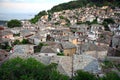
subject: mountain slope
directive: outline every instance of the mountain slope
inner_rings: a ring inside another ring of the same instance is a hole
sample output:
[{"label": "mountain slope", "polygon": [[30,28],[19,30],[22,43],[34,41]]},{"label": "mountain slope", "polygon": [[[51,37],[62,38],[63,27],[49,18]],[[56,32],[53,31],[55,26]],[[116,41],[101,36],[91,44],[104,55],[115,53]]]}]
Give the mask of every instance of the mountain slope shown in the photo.
[{"label": "mountain slope", "polygon": [[94,6],[95,5],[99,7],[104,6],[108,5],[106,6],[117,7],[115,6],[120,7],[120,0],[75,0],[77,1],[72,1],[65,3],[60,4],[55,6],[46,12],[47,11],[42,11],[36,15],[35,16],[34,18],[30,20],[31,23],[35,23],[43,16],[47,14],[49,15],[55,12],[62,11],[62,10],[66,10],[71,9],[69,10],[74,9],[87,6]]}]

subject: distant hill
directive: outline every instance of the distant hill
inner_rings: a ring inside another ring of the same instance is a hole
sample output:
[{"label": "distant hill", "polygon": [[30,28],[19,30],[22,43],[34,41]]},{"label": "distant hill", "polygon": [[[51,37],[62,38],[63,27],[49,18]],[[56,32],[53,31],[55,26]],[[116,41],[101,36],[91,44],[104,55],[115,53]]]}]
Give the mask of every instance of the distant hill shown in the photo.
[{"label": "distant hill", "polygon": [[29,21],[32,23],[36,23],[39,19],[41,17],[44,15],[46,15],[48,12],[48,15],[52,13],[64,10],[66,10],[71,9],[69,10],[74,9],[87,6],[89,7],[90,6],[94,6],[95,5],[99,7],[104,6],[109,6],[113,8],[118,7],[120,7],[120,0],[75,0],[73,1],[72,1],[65,3],[60,4],[55,6],[46,12],[47,11],[42,11],[36,15],[34,15],[36,16]]},{"label": "distant hill", "polygon": [[67,3],[63,3],[55,6],[49,11],[51,12],[55,12],[63,10],[72,9],[73,9],[86,6],[94,6],[95,5],[100,7],[103,6],[109,6],[113,7],[117,6],[120,7],[120,0],[75,0],[77,1],[72,1]]}]

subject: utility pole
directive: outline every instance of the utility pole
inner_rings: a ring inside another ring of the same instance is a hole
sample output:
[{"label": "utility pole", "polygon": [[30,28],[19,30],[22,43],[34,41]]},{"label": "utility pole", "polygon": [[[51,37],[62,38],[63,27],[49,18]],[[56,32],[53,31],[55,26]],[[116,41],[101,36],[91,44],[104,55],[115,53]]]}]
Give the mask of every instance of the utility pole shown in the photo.
[{"label": "utility pole", "polygon": [[96,57],[98,61],[98,46],[95,44],[94,43],[96,51]]},{"label": "utility pole", "polygon": [[74,63],[73,58],[74,60],[74,54],[72,57],[72,71],[70,72],[72,72],[71,76],[71,80],[73,80],[74,72],[74,66],[73,68]]}]

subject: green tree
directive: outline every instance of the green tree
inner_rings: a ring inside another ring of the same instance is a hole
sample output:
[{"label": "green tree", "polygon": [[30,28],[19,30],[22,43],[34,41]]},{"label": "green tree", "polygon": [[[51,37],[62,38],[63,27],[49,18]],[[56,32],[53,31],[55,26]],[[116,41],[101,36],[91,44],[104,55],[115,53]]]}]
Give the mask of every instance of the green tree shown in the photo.
[{"label": "green tree", "polygon": [[17,45],[22,43],[18,40],[15,40],[13,43],[13,45]]},{"label": "green tree", "polygon": [[3,42],[5,43],[0,44],[0,49],[3,49],[9,51],[13,48],[8,44],[10,43],[7,42]]},{"label": "green tree", "polygon": [[40,12],[36,15],[34,15],[36,16],[29,21],[34,24],[43,16],[48,14],[47,13],[46,11],[42,11]]},{"label": "green tree", "polygon": [[112,24],[116,23],[115,22],[112,18],[106,18],[108,19],[104,19],[103,23]]},{"label": "green tree", "polygon": [[21,44],[29,44],[29,43],[28,39],[23,39],[21,42]]},{"label": "green tree", "polygon": [[75,77],[74,75],[73,80],[96,80],[97,78],[96,79],[95,75],[88,73],[90,72],[85,72],[81,70],[79,70],[75,73]]},{"label": "green tree", "polygon": [[102,78],[102,80],[120,80],[120,77],[114,72],[111,72],[107,73],[105,77]]},{"label": "green tree", "polygon": [[18,20],[11,20],[7,22],[7,25],[9,28],[20,27],[22,26],[22,23]]},{"label": "green tree", "polygon": [[104,19],[103,23],[101,24],[104,25],[106,31],[110,31],[109,26],[108,28],[108,24],[114,24],[116,22],[111,18],[106,18],[108,19]]},{"label": "green tree", "polygon": [[34,50],[35,54],[36,52],[40,52],[42,47],[45,46],[46,46],[46,44],[40,43],[38,44],[40,45],[34,46]]},{"label": "green tree", "polygon": [[3,64],[3,65],[0,66],[0,80],[67,80],[70,78],[68,77],[63,75],[58,72],[56,68],[57,66],[57,64],[55,64],[45,65],[34,59],[33,58],[23,59],[16,57],[18,58],[11,59]]}]

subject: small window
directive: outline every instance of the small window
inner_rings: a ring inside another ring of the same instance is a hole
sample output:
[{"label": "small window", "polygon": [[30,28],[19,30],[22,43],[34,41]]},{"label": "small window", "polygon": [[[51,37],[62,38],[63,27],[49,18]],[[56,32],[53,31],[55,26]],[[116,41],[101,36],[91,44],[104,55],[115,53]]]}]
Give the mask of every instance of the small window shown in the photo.
[{"label": "small window", "polygon": [[4,56],[7,57],[7,55]]},{"label": "small window", "polygon": [[69,56],[69,54],[66,55]]},{"label": "small window", "polygon": [[48,56],[48,54],[45,54],[45,56]]}]

